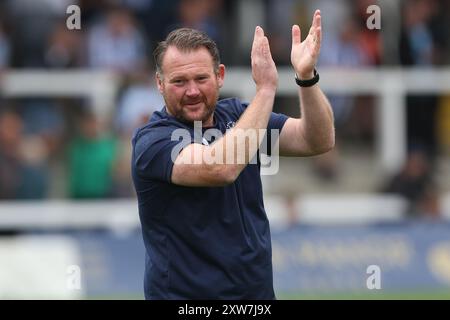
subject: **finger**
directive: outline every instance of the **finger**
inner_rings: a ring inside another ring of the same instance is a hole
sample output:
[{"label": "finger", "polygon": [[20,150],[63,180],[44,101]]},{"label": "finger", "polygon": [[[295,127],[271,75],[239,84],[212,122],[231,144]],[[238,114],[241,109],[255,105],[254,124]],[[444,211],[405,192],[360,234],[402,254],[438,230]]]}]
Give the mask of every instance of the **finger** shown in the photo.
[{"label": "finger", "polygon": [[270,48],[269,42],[267,37],[265,35],[262,40],[262,49],[263,55],[270,59],[272,59]]},{"label": "finger", "polygon": [[321,27],[320,27],[316,29],[316,32],[314,38],[314,50],[315,54],[319,54],[321,45],[322,36]]},{"label": "finger", "polygon": [[255,31],[255,38],[262,38],[264,35],[264,29],[263,31],[262,27],[258,26],[256,26]]},{"label": "finger", "polygon": [[313,16],[313,20],[309,31],[309,35],[315,36],[316,30],[317,28],[321,27],[321,19],[320,10],[316,10]]},{"label": "finger", "polygon": [[317,15],[315,17],[315,28],[317,28],[321,27],[321,17],[320,10]]},{"label": "finger", "polygon": [[301,43],[301,31],[299,26],[297,25],[293,25],[292,30],[292,45],[296,45]]},{"label": "finger", "polygon": [[252,45],[252,50],[251,48],[252,53],[254,52],[256,48],[256,44],[258,39],[258,25],[255,29],[253,42]]},{"label": "finger", "polygon": [[316,10],[313,16],[313,20],[312,25],[313,28],[317,28],[321,26],[321,15],[320,10]]},{"label": "finger", "polygon": [[263,36],[264,36],[264,32],[262,28],[260,26],[256,26],[254,36],[254,38],[252,46],[252,51],[256,50],[256,49],[258,46],[258,44]]}]

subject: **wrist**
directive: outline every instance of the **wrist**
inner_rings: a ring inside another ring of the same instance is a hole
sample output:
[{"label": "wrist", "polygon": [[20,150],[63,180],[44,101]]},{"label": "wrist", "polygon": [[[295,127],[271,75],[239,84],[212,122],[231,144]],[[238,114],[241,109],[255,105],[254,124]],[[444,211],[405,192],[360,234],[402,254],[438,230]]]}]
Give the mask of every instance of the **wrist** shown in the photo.
[{"label": "wrist", "polygon": [[314,69],[314,72],[312,76],[311,75],[306,78],[303,78],[299,77],[296,73],[295,77],[295,81],[299,87],[310,87],[314,85],[318,82],[320,78],[318,73],[316,69]]},{"label": "wrist", "polygon": [[277,86],[260,86],[256,88],[256,90],[257,94],[268,95],[275,95],[276,93]]},{"label": "wrist", "polygon": [[296,72],[296,74],[297,78],[301,80],[305,80],[312,79],[314,76],[314,68],[313,70],[305,72]]}]

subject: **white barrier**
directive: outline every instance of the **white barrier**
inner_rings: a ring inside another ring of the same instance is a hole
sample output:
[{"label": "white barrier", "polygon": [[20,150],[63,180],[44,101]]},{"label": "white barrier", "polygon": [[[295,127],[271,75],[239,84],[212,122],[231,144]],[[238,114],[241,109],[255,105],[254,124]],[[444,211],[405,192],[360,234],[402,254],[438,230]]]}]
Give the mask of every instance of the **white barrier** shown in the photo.
[{"label": "white barrier", "polygon": [[[111,230],[117,233],[126,233],[140,228],[137,200],[131,199],[125,200],[73,201],[68,200],[26,201],[0,201],[0,230],[10,229],[21,230],[42,230],[47,231],[69,229],[84,229],[101,228]],[[288,226],[292,217],[288,216],[289,209],[293,211],[297,222],[309,224],[324,225],[337,225],[348,224],[359,225],[388,222],[398,222],[404,218],[403,211],[407,205],[406,201],[398,196],[386,195],[348,193],[339,195],[309,194],[296,198],[293,203],[293,208],[289,208],[284,198],[279,196],[266,196],[264,201],[267,214],[272,226],[276,228],[282,228]],[[450,221],[450,192],[441,198],[442,215],[444,220]]]},{"label": "white barrier", "polygon": [[68,237],[62,236],[39,235],[33,236],[23,235],[19,237],[0,238],[0,299],[81,299],[85,294],[85,286],[82,280],[80,268],[80,253],[76,243]]},{"label": "white barrier", "polygon": [[0,73],[0,93],[6,97],[85,97],[90,99],[93,109],[100,117],[107,117],[114,109],[116,96],[118,91],[120,78],[116,75],[107,71],[95,71],[87,69],[65,71],[43,70],[11,70]]},{"label": "white barrier", "polygon": [[133,200],[116,200],[82,201],[58,200],[48,200],[46,201],[4,201],[0,202],[0,229],[31,229],[35,230],[40,229],[49,230],[71,228],[79,229],[92,228],[104,228],[114,230],[121,232],[137,228],[139,224],[137,201]]},{"label": "white barrier", "polygon": [[[396,172],[403,164],[406,154],[406,109],[404,96],[408,93],[423,94],[427,93],[444,94],[450,93],[450,67],[443,68],[420,68],[408,69],[400,68],[348,69],[324,68],[320,70],[320,86],[326,93],[341,94],[372,94],[378,97],[378,110],[376,118],[377,134],[377,150],[378,158],[382,168],[388,173]],[[109,117],[115,109],[115,99],[119,85],[119,78],[113,74],[105,71],[85,70],[57,71],[36,70],[30,71],[20,71],[10,70],[2,73],[0,80],[0,93],[7,97],[46,96],[48,97],[63,96],[75,97],[84,96],[90,98],[94,109],[100,115]],[[227,69],[225,83],[221,94],[228,95],[235,95],[250,102],[254,94],[255,88],[249,68],[232,67]],[[293,79],[293,73],[291,67],[279,68],[279,82],[278,95],[297,95],[297,88]]]},{"label": "white barrier", "polygon": [[[363,94],[371,94],[378,97],[378,107],[375,122],[377,130],[376,136],[378,158],[382,168],[388,173],[396,172],[402,165],[406,157],[406,94],[410,93],[421,94],[450,94],[450,67],[444,68],[413,68],[409,69],[399,68],[344,69],[340,68],[324,68],[320,70],[320,85],[325,93],[334,94],[348,94],[352,95]],[[251,70],[247,68],[231,68],[227,72],[224,87],[222,92],[229,95],[234,94],[251,101],[255,91],[251,75]],[[278,94],[292,96],[297,94],[297,87],[294,81],[294,76],[291,68],[278,68],[279,74],[279,81]]]}]

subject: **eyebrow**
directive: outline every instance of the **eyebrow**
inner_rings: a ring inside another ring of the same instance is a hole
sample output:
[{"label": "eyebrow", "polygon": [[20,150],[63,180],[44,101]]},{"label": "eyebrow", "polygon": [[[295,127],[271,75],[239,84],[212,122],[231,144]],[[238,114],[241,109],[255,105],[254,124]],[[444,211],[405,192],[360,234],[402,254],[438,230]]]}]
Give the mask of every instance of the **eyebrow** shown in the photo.
[{"label": "eyebrow", "polygon": [[[180,79],[186,79],[187,77],[183,74],[178,74],[169,78],[169,81],[172,81]],[[192,77],[195,79],[195,78],[204,77],[208,77],[212,76],[208,73],[198,73],[200,74],[196,74]]]}]

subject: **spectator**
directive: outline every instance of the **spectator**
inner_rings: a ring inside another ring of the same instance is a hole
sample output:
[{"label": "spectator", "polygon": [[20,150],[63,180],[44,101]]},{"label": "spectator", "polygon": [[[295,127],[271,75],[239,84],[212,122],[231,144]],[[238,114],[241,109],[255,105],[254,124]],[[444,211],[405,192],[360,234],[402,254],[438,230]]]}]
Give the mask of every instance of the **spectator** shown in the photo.
[{"label": "spectator", "polygon": [[[402,65],[409,66],[423,66],[428,67],[434,65],[437,61],[437,48],[435,43],[433,30],[430,26],[431,22],[438,13],[437,1],[413,0],[409,0],[404,3],[403,10],[403,23],[400,41],[400,58]],[[409,146],[419,144],[427,147],[427,153],[431,155],[432,161],[437,150],[436,149],[435,122],[438,101],[436,95],[407,95],[407,120],[408,140]]]},{"label": "spectator", "polygon": [[68,68],[81,67],[83,64],[83,57],[82,53],[84,50],[82,43],[82,38],[80,33],[73,30],[68,30],[65,23],[58,24],[49,36],[47,47],[45,50],[44,57],[46,66],[53,68]]},{"label": "spectator", "polygon": [[139,70],[146,65],[146,44],[143,35],[136,25],[133,17],[129,12],[124,9],[115,8],[108,11],[104,20],[90,29],[88,35],[88,58],[90,66],[96,68],[106,68],[121,72],[133,72]]},{"label": "spectator", "polygon": [[[266,15],[271,18],[267,20],[267,32],[269,36],[273,59],[277,65],[283,64],[288,66],[290,62],[290,58],[289,54],[291,45],[291,38],[287,36],[293,23],[298,23],[295,19],[295,14],[297,10],[295,10],[295,1],[291,0],[269,0],[266,7]],[[306,21],[306,17],[302,17]]]},{"label": "spectator", "polygon": [[[344,68],[352,69],[370,65],[371,61],[365,51],[361,41],[361,29],[356,18],[349,12],[351,11],[341,11],[342,22],[334,27],[329,37],[324,38],[319,61],[319,67],[324,66]],[[329,99],[332,106],[335,117],[335,125],[339,133],[336,147],[331,152],[315,157],[315,170],[318,176],[327,181],[336,179],[338,174],[339,137],[341,137],[343,132],[351,130],[358,132],[362,130],[357,127],[362,125],[370,115],[366,109],[372,105],[369,103],[361,104],[361,100],[353,96],[347,95],[336,95],[330,94]],[[359,110],[357,121],[351,121],[352,117],[356,110]],[[330,24],[328,27],[333,28]],[[361,112],[363,110],[367,112]]]},{"label": "spectator", "polygon": [[45,197],[48,189],[49,179],[48,172],[46,166],[48,158],[48,151],[44,142],[39,136],[35,135],[24,136],[23,131],[23,122],[19,115],[10,111],[5,111],[0,116],[0,199],[37,199]]},{"label": "spectator", "polygon": [[0,113],[0,199],[12,199],[17,198],[22,178],[21,171],[21,159],[18,148],[21,141],[22,123],[21,119],[15,113],[9,112]]},{"label": "spectator", "polygon": [[168,28],[172,30],[178,27],[186,27],[201,30],[207,34],[218,44],[219,48],[223,46],[224,36],[221,29],[220,13],[222,13],[223,4],[221,0],[180,0],[178,6],[178,22]]},{"label": "spectator", "polygon": [[157,89],[153,77],[149,75],[154,73],[148,69],[143,72],[135,74],[130,83],[123,92],[122,96],[119,100],[119,105],[116,120],[116,127],[119,134],[118,153],[117,164],[114,171],[115,187],[114,194],[119,197],[129,197],[134,195],[134,189],[132,184],[130,163],[131,161],[131,146],[130,141],[133,131],[147,123],[154,111],[158,111],[162,109],[165,103],[161,95]]},{"label": "spectator", "polygon": [[408,217],[430,216],[435,217],[439,215],[438,197],[435,184],[432,180],[430,163],[426,154],[423,149],[417,149],[410,152],[404,165],[400,172],[392,177],[382,189],[383,192],[397,194],[405,198],[410,203],[406,213]]},{"label": "spectator", "polygon": [[374,4],[374,0],[357,0],[354,9],[354,14],[355,18],[360,30],[359,33],[359,40],[360,46],[364,54],[365,59],[369,65],[378,65],[381,63],[382,49],[382,41],[380,35],[380,31],[376,29],[371,29],[367,28],[367,21],[370,15],[367,11],[368,7]]},{"label": "spectator", "polygon": [[42,39],[47,39],[58,22],[66,18],[66,9],[69,5],[78,3],[78,0],[49,0],[45,1],[25,0],[7,0],[4,8],[8,11],[5,17],[13,27],[13,35],[14,51],[13,56],[15,65],[22,67],[43,67],[45,64],[45,53],[46,42]]},{"label": "spectator", "polygon": [[4,27],[0,20],[0,70],[7,68],[10,64],[11,51],[11,47],[9,37],[5,31]]},{"label": "spectator", "polygon": [[114,188],[113,183],[113,173],[116,156],[117,141],[112,137],[104,135],[99,119],[93,113],[87,113],[82,116],[79,123],[79,134],[69,143],[68,152],[69,197],[77,199],[103,198],[112,196]]},{"label": "spectator", "polygon": [[164,105],[164,101],[155,84],[155,80],[153,78],[153,71],[147,70],[138,74],[135,74],[131,82],[125,89],[119,101],[119,105],[116,120],[116,124],[119,131],[122,136],[125,135],[128,140],[130,139],[133,131],[147,122],[154,111],[159,111]]}]

